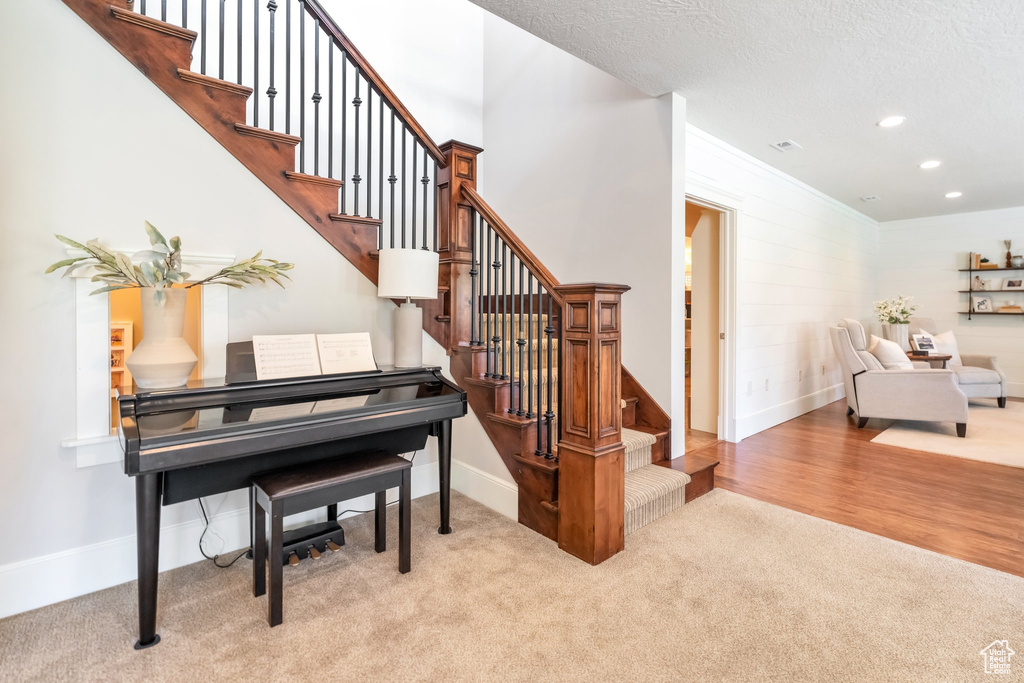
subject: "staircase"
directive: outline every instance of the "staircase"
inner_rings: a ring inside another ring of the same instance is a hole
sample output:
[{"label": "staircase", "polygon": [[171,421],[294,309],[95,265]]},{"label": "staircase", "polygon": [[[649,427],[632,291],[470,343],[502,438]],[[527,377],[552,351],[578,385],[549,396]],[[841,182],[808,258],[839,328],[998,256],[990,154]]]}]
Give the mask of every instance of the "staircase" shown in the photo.
[{"label": "staircase", "polygon": [[614,285],[561,285],[475,190],[479,148],[453,141],[437,145],[316,0],[199,0],[114,0],[63,0],[73,10],[173,100],[370,280],[376,283],[379,248],[431,249],[438,252],[441,264],[437,300],[424,302],[424,328],[451,355],[451,374],[466,391],[471,406],[519,487],[519,522],[558,542],[561,548],[595,564],[621,550],[624,536],[684,504],[688,474],[655,464],[670,457],[670,418],[619,363],[619,300],[627,288]]}]

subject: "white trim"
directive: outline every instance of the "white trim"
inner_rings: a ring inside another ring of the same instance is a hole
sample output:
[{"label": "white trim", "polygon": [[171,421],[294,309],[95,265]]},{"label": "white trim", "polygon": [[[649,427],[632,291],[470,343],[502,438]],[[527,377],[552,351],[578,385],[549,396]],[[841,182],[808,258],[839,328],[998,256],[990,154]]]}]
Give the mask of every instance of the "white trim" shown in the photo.
[{"label": "white trim", "polygon": [[[136,539],[135,534],[0,566],[0,618],[37,608],[134,580],[137,576]],[[197,544],[204,527],[197,511],[195,519],[161,528],[160,571],[165,571],[203,560]],[[204,544],[206,552],[213,554],[244,547],[249,543],[248,510],[244,506],[211,515],[211,527]],[[437,462],[413,466],[411,487],[413,499],[438,492]],[[320,520],[318,511],[289,517],[289,527]],[[372,509],[374,497],[366,496],[343,503],[356,509]],[[218,496],[211,499],[225,501],[224,497]],[[241,494],[235,493],[231,499],[237,499]],[[216,502],[207,509],[216,509]]]},{"label": "white trim", "polygon": [[726,335],[719,352],[719,420],[718,437],[730,442],[737,442],[736,396],[737,356],[737,321],[738,233],[740,214],[737,205],[743,201],[735,195],[702,182],[692,183],[688,175],[686,202],[720,213],[719,330]]},{"label": "white trim", "polygon": [[[93,268],[81,268],[70,276],[75,282],[76,320],[76,435],[61,441],[62,448],[75,455],[76,467],[81,468],[122,462],[123,453],[117,438],[110,435],[110,400],[98,401],[97,396],[109,397],[109,295],[90,295],[98,284],[90,281]],[[201,308],[201,339],[203,355],[203,378],[223,377],[225,370],[225,348],[228,341],[229,299],[226,287],[210,287],[203,288]],[[191,273],[192,279],[202,279],[235,262],[235,256],[182,253],[182,264]],[[70,247],[67,252],[72,255],[83,253]],[[122,250],[130,254],[134,250]]]},{"label": "white trim", "polygon": [[845,396],[844,385],[840,383],[782,404],[771,407],[753,414],[742,417],[737,420],[737,436],[740,440],[829,404]]},{"label": "white trim", "polygon": [[1024,382],[1007,382],[1007,396],[1019,398],[1024,398]]},{"label": "white trim", "polygon": [[463,462],[453,459],[452,468],[452,485],[453,489],[511,519],[518,520],[518,487],[513,483],[508,482]]}]

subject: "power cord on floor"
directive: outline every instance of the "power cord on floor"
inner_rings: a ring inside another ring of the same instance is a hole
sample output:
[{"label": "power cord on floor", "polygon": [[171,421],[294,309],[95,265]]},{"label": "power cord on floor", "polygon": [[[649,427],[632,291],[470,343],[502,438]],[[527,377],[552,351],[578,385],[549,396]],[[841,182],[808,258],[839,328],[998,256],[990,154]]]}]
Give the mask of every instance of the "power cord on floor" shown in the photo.
[{"label": "power cord on floor", "polygon": [[[226,564],[219,564],[218,559],[222,556],[218,554],[211,556],[207,554],[203,548],[203,541],[210,528],[210,522],[202,498],[198,498],[199,507],[204,521],[204,529],[199,540],[199,548],[203,557],[211,561],[218,568],[225,569],[230,567],[249,552],[248,548],[241,550],[231,561]],[[348,513],[364,514],[375,510],[357,510],[349,509],[338,513],[339,517]],[[409,462],[413,462],[420,451],[416,450],[413,454]],[[400,501],[395,501],[386,504],[387,508],[396,504]]]}]

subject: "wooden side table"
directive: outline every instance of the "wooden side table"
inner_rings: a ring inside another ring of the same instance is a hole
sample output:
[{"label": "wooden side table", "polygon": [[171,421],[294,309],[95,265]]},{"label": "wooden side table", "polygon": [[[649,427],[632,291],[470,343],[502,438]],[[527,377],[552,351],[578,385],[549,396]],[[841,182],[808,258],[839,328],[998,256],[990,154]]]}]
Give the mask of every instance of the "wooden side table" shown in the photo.
[{"label": "wooden side table", "polygon": [[907,355],[910,360],[927,362],[930,364],[933,362],[941,362],[941,369],[947,369],[947,365],[953,356],[949,355],[932,354],[930,355],[913,355],[909,353]]}]

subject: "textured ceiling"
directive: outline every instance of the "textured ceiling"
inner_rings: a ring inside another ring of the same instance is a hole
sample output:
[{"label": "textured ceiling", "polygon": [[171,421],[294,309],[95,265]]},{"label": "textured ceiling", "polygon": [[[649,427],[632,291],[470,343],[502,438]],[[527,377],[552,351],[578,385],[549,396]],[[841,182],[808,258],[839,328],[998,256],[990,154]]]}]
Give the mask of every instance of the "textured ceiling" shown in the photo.
[{"label": "textured ceiling", "polygon": [[[1024,0],[552,0],[473,0],[476,4],[655,96],[674,90],[687,98],[688,121],[879,221],[1024,205]],[[904,126],[882,130],[874,124],[891,113],[908,117]],[[804,148],[781,154],[768,144],[789,138]],[[916,166],[927,158],[944,161],[940,168],[925,172]],[[945,192],[963,191],[961,199],[945,199]],[[859,200],[868,194],[882,197],[872,204]]]}]

